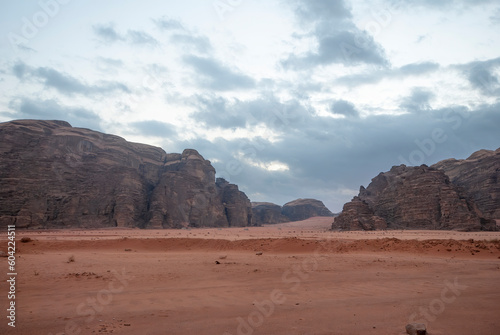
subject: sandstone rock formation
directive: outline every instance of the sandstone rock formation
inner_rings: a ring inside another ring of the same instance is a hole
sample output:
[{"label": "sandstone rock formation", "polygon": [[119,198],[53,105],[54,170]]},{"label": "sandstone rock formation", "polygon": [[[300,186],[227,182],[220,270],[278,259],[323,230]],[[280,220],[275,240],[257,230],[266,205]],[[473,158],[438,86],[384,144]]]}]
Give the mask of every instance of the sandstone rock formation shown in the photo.
[{"label": "sandstone rock formation", "polygon": [[20,120],[0,124],[0,227],[15,223],[18,227],[39,228],[90,227],[131,227],[150,228],[218,226],[242,226],[251,223],[251,205],[247,197],[234,185],[226,183],[216,184],[214,167],[195,150],[186,150],[181,154],[167,154],[160,148],[142,144],[128,142],[120,137],[80,128],[74,128],[65,121],[48,121]]},{"label": "sandstone rock formation", "polygon": [[382,230],[387,229],[387,222],[382,218],[375,215],[366,202],[357,196],[352,199],[352,201],[344,205],[342,213],[335,219],[333,228],[343,230]]},{"label": "sandstone rock formation", "polygon": [[367,188],[361,187],[358,197],[354,198],[350,203],[345,204],[342,212],[332,225],[332,229],[352,230],[395,229],[411,229],[482,230],[494,230],[497,226],[490,220],[484,219],[472,200],[467,197],[460,189],[452,184],[447,176],[443,171],[423,165],[419,167],[409,167],[403,165],[394,167],[388,172],[382,173],[375,177]]},{"label": "sandstone rock formation", "polygon": [[255,225],[269,224],[273,224],[290,221],[281,213],[282,209],[279,205],[267,202],[252,202],[252,206],[253,218]]},{"label": "sandstone rock formation", "polygon": [[318,216],[333,216],[333,213],[322,203],[324,202],[314,199],[299,199],[286,203],[282,208],[282,215],[286,216],[290,221],[297,221],[304,220],[311,217]]},{"label": "sandstone rock formation", "polygon": [[485,150],[481,150],[474,153],[468,158],[464,160],[449,159],[439,162],[431,167],[444,171],[454,185],[460,187],[467,196],[472,199],[484,218],[491,219],[500,219],[500,148],[495,151]]},{"label": "sandstone rock formation", "polygon": [[222,178],[217,178],[216,183],[217,191],[220,196],[221,201],[224,207],[224,213],[228,220],[229,226],[237,226],[241,227],[253,225],[252,214],[252,208],[251,203],[246,194],[240,191],[239,190],[237,185],[231,184]]}]

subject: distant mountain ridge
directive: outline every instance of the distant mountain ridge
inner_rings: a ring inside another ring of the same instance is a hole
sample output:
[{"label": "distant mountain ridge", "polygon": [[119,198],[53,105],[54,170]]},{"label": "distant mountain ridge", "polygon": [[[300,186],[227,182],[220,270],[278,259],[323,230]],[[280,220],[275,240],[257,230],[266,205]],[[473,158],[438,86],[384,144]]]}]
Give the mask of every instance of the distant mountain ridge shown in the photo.
[{"label": "distant mountain ridge", "polygon": [[496,220],[500,220],[500,152],[500,148],[495,151],[487,150],[480,150],[464,160],[447,159],[428,167],[424,165],[418,167],[394,166],[390,171],[380,174],[372,180],[366,189],[362,186],[358,195],[350,202],[345,204],[342,212],[332,225],[332,229],[349,230],[408,229],[443,229],[471,231],[476,230],[497,230]]},{"label": "distant mountain ridge", "polygon": [[316,216],[333,216],[333,213],[326,207],[322,201],[314,199],[297,199],[292,201],[291,201],[282,206],[267,202],[252,202],[252,207],[254,222],[257,224],[274,224],[283,222],[304,220]]}]

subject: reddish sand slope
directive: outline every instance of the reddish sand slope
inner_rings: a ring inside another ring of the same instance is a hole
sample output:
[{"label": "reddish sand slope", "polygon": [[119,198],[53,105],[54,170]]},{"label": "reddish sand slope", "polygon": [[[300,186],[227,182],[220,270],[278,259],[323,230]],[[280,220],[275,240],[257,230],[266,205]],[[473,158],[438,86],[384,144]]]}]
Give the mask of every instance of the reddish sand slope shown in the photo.
[{"label": "reddish sand slope", "polygon": [[[295,223],[263,228],[242,228],[171,231],[115,230],[88,231],[18,232],[18,237],[29,236],[35,241],[18,244],[17,320],[15,329],[8,328],[5,316],[0,324],[0,334],[233,334],[308,334],[404,334],[404,326],[411,320],[426,322],[430,335],[467,334],[497,334],[500,327],[500,244],[497,233],[401,232],[397,239],[392,237],[399,232],[355,233],[328,233],[317,221],[301,226]],[[1,307],[6,316],[6,285],[1,284]],[[4,270],[0,277],[4,284],[7,276]],[[0,240],[3,251],[6,240]]]}]

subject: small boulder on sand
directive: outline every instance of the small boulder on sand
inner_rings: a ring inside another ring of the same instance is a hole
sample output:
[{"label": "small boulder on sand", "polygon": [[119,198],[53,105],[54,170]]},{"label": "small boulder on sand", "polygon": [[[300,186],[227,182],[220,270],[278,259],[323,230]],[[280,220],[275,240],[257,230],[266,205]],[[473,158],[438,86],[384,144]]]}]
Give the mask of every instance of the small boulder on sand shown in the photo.
[{"label": "small boulder on sand", "polygon": [[414,323],[406,325],[406,330],[407,334],[412,335],[426,335],[427,333],[425,324],[417,323]]}]

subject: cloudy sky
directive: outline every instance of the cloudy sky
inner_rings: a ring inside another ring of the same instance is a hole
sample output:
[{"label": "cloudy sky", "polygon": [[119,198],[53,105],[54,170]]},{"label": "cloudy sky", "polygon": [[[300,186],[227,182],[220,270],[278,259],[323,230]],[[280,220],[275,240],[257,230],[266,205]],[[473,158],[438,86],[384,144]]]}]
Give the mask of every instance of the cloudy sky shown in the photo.
[{"label": "cloudy sky", "polygon": [[385,0],[371,1],[349,0],[241,0],[127,1],[66,0],[16,1],[0,0],[0,122],[23,118],[68,120],[72,125],[119,135],[128,140],[159,146],[168,152],[180,152],[185,148],[195,148],[215,166],[218,175],[236,184],[254,201],[270,201],[281,205],[299,197],[319,198],[335,213],[376,175],[394,165],[429,165],[448,157],[465,158],[478,149],[497,149],[500,145],[500,5],[499,0]]}]

